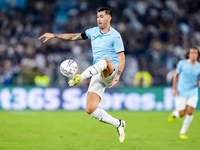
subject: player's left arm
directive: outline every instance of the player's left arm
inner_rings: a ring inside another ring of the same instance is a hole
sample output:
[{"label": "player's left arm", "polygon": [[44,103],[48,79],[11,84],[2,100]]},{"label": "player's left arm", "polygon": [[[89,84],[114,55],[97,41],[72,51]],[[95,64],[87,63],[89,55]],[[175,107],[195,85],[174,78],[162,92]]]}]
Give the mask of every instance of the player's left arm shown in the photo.
[{"label": "player's left arm", "polygon": [[125,63],[125,57],[124,52],[120,52],[116,55],[118,55],[119,61],[117,75],[113,80],[112,83],[111,83],[109,88],[110,88],[117,84],[122,73],[124,69]]},{"label": "player's left arm", "polygon": [[82,33],[72,33],[58,34],[50,33],[46,33],[40,37],[39,40],[42,40],[43,42],[44,43],[51,39],[55,38],[60,39],[66,40],[69,41],[83,40]]},{"label": "player's left arm", "polygon": [[200,88],[200,78],[198,78],[198,85]]}]

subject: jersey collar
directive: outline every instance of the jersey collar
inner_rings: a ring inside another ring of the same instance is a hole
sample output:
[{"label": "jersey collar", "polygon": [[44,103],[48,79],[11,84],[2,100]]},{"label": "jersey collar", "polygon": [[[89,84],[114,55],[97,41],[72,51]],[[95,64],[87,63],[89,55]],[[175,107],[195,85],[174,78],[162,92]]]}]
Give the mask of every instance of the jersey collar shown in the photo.
[{"label": "jersey collar", "polygon": [[110,31],[112,27],[110,25],[110,28],[108,32],[104,33],[102,33],[100,27],[99,30],[100,34],[104,35],[110,32]]}]

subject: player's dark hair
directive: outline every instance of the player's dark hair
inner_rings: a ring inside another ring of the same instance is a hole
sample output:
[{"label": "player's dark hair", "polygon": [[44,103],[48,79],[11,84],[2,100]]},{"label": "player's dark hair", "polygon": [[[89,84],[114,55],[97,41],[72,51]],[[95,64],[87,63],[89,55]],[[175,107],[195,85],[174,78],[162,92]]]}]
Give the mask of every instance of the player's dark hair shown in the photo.
[{"label": "player's dark hair", "polygon": [[189,58],[189,54],[191,49],[196,49],[198,52],[198,56],[197,61],[200,57],[200,50],[196,47],[190,47],[192,48],[188,48],[186,51],[185,57],[188,59]]},{"label": "player's dark hair", "polygon": [[112,18],[112,9],[111,9],[107,7],[102,7],[98,9],[97,12],[97,13],[100,12],[105,11],[105,13],[110,15]]}]

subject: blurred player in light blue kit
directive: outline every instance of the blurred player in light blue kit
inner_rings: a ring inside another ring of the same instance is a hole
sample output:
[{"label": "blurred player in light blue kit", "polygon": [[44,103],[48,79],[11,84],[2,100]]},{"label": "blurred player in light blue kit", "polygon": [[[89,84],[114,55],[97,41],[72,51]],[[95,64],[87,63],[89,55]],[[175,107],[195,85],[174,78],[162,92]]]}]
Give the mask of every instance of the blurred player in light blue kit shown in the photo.
[{"label": "blurred player in light blue kit", "polygon": [[91,41],[93,57],[94,61],[92,66],[88,67],[81,75],[78,74],[73,77],[74,78],[67,83],[72,87],[76,85],[83,80],[88,79],[86,78],[92,77],[88,90],[87,94],[86,111],[90,116],[99,120],[99,121],[114,125],[117,129],[119,136],[119,140],[122,144],[125,138],[125,132],[124,132],[126,124],[124,120],[120,120],[115,118],[108,114],[104,109],[98,108],[98,104],[99,104],[103,96],[106,86],[110,88],[117,84],[124,68],[125,63],[124,48],[122,39],[120,34],[115,29],[110,26],[110,22],[112,18],[112,9],[103,7],[97,10],[97,20],[98,26],[89,29],[82,33],[74,33],[58,34],[46,33],[39,38],[41,41],[45,42],[53,38],[57,38],[67,40],[79,40],[90,39]]},{"label": "blurred player in light blue kit", "polygon": [[176,108],[171,114],[168,119],[169,122],[173,122],[175,118],[179,118],[184,116],[186,114],[180,133],[179,138],[182,139],[188,139],[188,138],[185,134],[191,123],[193,119],[193,112],[197,105],[198,99],[198,86],[200,86],[200,62],[199,64],[198,60],[200,57],[200,52],[198,48],[194,47],[188,49],[186,53],[186,57],[187,59],[179,61],[178,65],[177,66],[175,75],[173,79],[173,94],[175,97],[175,104]]}]

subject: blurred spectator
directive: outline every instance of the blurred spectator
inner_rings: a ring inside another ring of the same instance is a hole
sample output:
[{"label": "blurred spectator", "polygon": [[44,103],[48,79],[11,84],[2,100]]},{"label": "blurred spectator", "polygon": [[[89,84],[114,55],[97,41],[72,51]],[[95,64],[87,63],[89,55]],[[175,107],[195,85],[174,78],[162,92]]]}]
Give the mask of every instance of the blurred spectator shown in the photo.
[{"label": "blurred spectator", "polygon": [[172,85],[173,81],[173,78],[176,72],[176,65],[174,65],[172,70],[167,73],[166,77],[166,81],[167,85]]},{"label": "blurred spectator", "polygon": [[41,87],[49,87],[50,83],[50,78],[46,75],[45,75],[43,70],[38,71],[40,72],[40,74],[35,76],[34,81],[36,86]]},{"label": "blurred spectator", "polygon": [[5,61],[4,67],[2,69],[1,76],[1,80],[3,81],[1,81],[3,85],[12,85],[13,83],[13,72],[10,61],[6,60],[8,61]]},{"label": "blurred spectator", "polygon": [[151,86],[153,82],[152,77],[150,73],[146,71],[140,71],[136,73],[134,79],[134,83],[133,81],[134,86],[138,87],[139,86],[146,87],[144,88]]},{"label": "blurred spectator", "polygon": [[145,57],[141,57],[143,58],[140,58],[140,71],[137,72],[134,77],[133,81],[133,85],[137,87],[139,86],[147,88],[145,87],[147,87],[151,86],[153,83],[153,78],[151,74],[150,73],[149,71],[148,73],[148,65],[147,61]]}]

